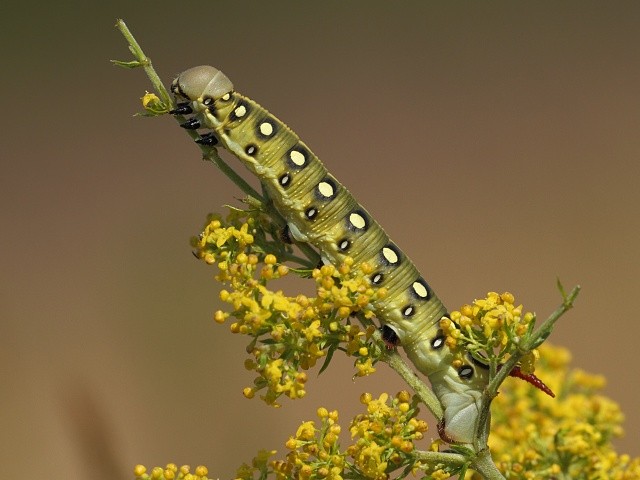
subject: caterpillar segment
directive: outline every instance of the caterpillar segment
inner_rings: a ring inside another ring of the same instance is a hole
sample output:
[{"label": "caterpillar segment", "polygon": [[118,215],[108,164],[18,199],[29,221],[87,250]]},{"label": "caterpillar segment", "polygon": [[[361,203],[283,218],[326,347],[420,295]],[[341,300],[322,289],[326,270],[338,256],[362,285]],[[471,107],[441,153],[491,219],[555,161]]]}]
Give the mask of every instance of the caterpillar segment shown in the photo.
[{"label": "caterpillar segment", "polygon": [[325,263],[340,264],[348,255],[358,264],[366,261],[375,268],[370,280],[373,287],[387,287],[388,295],[373,305],[377,318],[391,330],[388,335],[400,343],[417,369],[428,377],[445,413],[440,435],[448,441],[471,443],[478,418],[481,393],[488,380],[487,369],[470,361],[458,369],[451,366],[451,355],[439,328],[439,320],[447,314],[444,306],[412,262],[390,239],[381,227],[340,182],[328,172],[322,163],[291,129],[261,106],[235,91],[231,82],[222,72],[212,66],[198,66],[181,73],[172,84],[171,90],[181,102],[171,113],[191,116],[182,127],[201,130],[200,144],[222,146],[237,157],[263,184],[278,211],[286,219],[291,237],[314,246],[320,253]]}]

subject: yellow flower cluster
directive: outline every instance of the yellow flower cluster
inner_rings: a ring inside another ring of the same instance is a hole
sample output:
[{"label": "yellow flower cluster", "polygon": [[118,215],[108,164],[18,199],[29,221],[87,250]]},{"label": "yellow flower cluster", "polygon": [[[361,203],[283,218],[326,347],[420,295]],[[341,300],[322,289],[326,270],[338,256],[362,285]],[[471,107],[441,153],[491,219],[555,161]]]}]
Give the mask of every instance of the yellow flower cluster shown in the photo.
[{"label": "yellow flower cluster", "polygon": [[329,411],[322,407],[317,410],[317,414],[320,419],[320,425],[317,427],[314,421],[303,422],[294,436],[289,438],[285,445],[290,452],[284,461],[274,461],[272,465],[278,480],[283,480],[291,478],[305,479],[314,478],[324,478],[328,480],[342,480],[343,470],[345,466],[345,459],[339,448],[339,435],[342,429],[338,423],[338,411]]},{"label": "yellow flower cluster", "polygon": [[[509,478],[522,479],[566,478],[590,480],[595,479],[628,480],[640,478],[640,458],[631,459],[628,455],[617,455],[611,444],[611,439],[622,434],[621,424],[623,416],[617,404],[600,393],[605,383],[601,376],[588,374],[582,371],[567,369],[570,356],[567,350],[545,345],[540,346],[540,359],[537,371],[549,381],[550,387],[559,394],[555,400],[545,395],[533,394],[528,384],[521,382],[511,382],[503,384],[501,391],[492,404],[492,427],[489,444],[499,469]],[[478,474],[469,474],[467,478],[479,479]]]},{"label": "yellow flower cluster", "polygon": [[355,417],[351,424],[350,429],[351,437],[357,441],[346,449],[348,456],[353,459],[353,468],[357,470],[367,478],[378,480],[386,480],[390,472],[403,468],[409,471],[425,470],[427,467],[416,460],[412,454],[415,449],[414,441],[422,439],[428,427],[425,421],[415,418],[418,412],[417,403],[408,392],[402,391],[390,400],[388,394],[382,393],[377,400],[368,394],[361,395],[361,401],[367,408],[366,412]]},{"label": "yellow flower cluster", "polygon": [[269,475],[274,475],[277,480],[285,480],[293,478],[302,480],[320,478],[330,480],[342,480],[345,466],[345,455],[339,450],[339,436],[341,429],[337,422],[338,418],[338,411],[329,412],[326,408],[321,407],[316,411],[321,423],[318,427],[314,421],[306,421],[299,427],[295,435],[289,438],[285,445],[289,452],[284,460],[269,460],[270,456],[274,455],[276,451],[262,451],[253,460],[251,465],[243,464],[236,473],[236,480],[252,480],[257,473],[258,478],[265,478]]},{"label": "yellow flower cluster", "polygon": [[365,329],[350,322],[350,315],[361,314],[365,321],[373,316],[371,303],[387,294],[385,289],[373,289],[369,283],[371,267],[365,264],[354,269],[352,259],[348,258],[339,266],[326,265],[312,271],[310,275],[316,283],[317,296],[311,297],[302,294],[292,297],[268,287],[269,282],[284,277],[294,270],[279,262],[270,244],[257,226],[258,220],[250,215],[242,216],[235,210],[227,222],[212,216],[201,235],[193,241],[197,256],[218,268],[216,279],[228,287],[220,292],[220,299],[230,307],[214,313],[214,320],[221,324],[231,317],[235,320],[229,326],[233,333],[249,335],[252,339],[247,351],[252,355],[245,363],[245,367],[258,373],[253,386],[245,388],[244,395],[251,399],[260,390],[262,400],[271,405],[278,406],[278,398],[282,395],[295,399],[305,396],[306,373],[302,371],[314,367],[320,358],[326,357],[324,369],[336,350],[341,350],[356,358],[357,377],[375,372],[374,364],[383,352],[382,347],[372,340],[374,326]]},{"label": "yellow flower cluster", "polygon": [[[450,317],[441,319],[440,325],[446,337],[446,343],[455,355],[455,361],[461,362],[468,351],[482,362],[494,361],[499,365],[508,359],[511,352],[518,347],[520,341],[526,334],[530,333],[534,325],[535,315],[529,312],[522,314],[522,305],[516,306],[514,296],[507,292],[500,294],[490,291],[485,299],[476,300],[470,305],[465,305],[458,311],[451,312]],[[521,366],[523,373],[533,373],[537,352],[534,350],[522,359]]]},{"label": "yellow flower cluster", "polygon": [[408,392],[402,391],[390,399],[388,394],[383,393],[376,400],[368,393],[361,395],[361,401],[366,407],[366,412],[355,417],[350,425],[350,433],[354,442],[342,452],[338,441],[342,429],[338,423],[338,412],[321,407],[316,411],[321,423],[310,421],[303,422],[294,435],[284,444],[289,452],[283,460],[267,460],[276,451],[262,452],[253,461],[251,465],[245,464],[237,471],[237,480],[250,480],[274,475],[277,480],[298,479],[315,479],[340,480],[344,478],[362,478],[378,480],[386,480],[392,472],[402,469],[406,472],[430,474],[427,478],[442,479],[449,478],[450,474],[436,466],[430,466],[416,459],[414,442],[421,439],[427,430],[427,423],[414,417],[418,414],[417,403]]},{"label": "yellow flower cluster", "polygon": [[192,474],[190,465],[184,465],[180,467],[173,463],[169,463],[164,467],[156,467],[152,468],[150,473],[147,473],[147,468],[142,465],[136,465],[134,468],[134,475],[137,480],[209,480],[207,467],[203,466],[197,466]]}]

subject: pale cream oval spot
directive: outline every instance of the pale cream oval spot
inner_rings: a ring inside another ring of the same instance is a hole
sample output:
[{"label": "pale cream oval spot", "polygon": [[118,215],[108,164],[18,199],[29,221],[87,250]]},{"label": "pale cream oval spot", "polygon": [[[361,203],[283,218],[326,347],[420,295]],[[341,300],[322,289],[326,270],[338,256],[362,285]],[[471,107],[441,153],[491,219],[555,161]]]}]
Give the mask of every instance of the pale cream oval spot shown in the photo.
[{"label": "pale cream oval spot", "polygon": [[259,127],[260,133],[265,136],[269,136],[273,134],[274,129],[272,124],[268,122],[263,122]]},{"label": "pale cream oval spot", "polygon": [[354,227],[358,229],[362,229],[366,227],[366,221],[364,217],[358,213],[351,213],[349,217],[349,221]]},{"label": "pale cream oval spot", "polygon": [[330,183],[326,182],[320,182],[318,185],[318,190],[321,195],[327,198],[333,197],[334,193],[334,189],[332,185]]},{"label": "pale cream oval spot", "polygon": [[412,287],[414,291],[419,297],[423,298],[427,298],[428,296],[428,291],[426,287],[420,282],[417,282],[417,281],[413,283]]},{"label": "pale cream oval spot", "polygon": [[305,163],[305,156],[300,152],[295,150],[290,152],[290,158],[293,163],[298,166],[303,166]]},{"label": "pale cream oval spot", "polygon": [[399,259],[398,256],[394,250],[390,248],[386,247],[382,248],[382,253],[384,257],[389,263],[393,264],[397,263]]}]

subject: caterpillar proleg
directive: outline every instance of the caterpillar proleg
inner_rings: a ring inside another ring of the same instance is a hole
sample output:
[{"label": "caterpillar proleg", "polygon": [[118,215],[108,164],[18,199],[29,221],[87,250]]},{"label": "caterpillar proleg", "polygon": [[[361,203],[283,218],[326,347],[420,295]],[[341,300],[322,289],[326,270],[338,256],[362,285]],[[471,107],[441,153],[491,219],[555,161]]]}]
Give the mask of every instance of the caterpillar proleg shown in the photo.
[{"label": "caterpillar proleg", "polygon": [[439,326],[440,319],[447,314],[445,307],[408,257],[390,239],[381,227],[341,183],[332,176],[317,157],[286,125],[255,102],[235,91],[231,82],[222,72],[212,66],[199,66],[182,72],[172,83],[171,90],[182,103],[171,113],[191,116],[182,127],[202,130],[198,143],[221,146],[239,158],[248,169],[260,179],[278,211],[287,222],[291,234],[296,240],[310,244],[320,252],[324,261],[339,265],[348,255],[357,263],[366,262],[375,267],[370,279],[372,285],[387,288],[388,296],[374,304],[377,318],[385,325],[386,338],[399,341],[416,368],[427,376],[444,409],[444,436],[453,442],[471,443],[478,419],[481,393],[488,380],[488,371],[484,365],[470,360],[455,369],[452,365],[452,357]]}]

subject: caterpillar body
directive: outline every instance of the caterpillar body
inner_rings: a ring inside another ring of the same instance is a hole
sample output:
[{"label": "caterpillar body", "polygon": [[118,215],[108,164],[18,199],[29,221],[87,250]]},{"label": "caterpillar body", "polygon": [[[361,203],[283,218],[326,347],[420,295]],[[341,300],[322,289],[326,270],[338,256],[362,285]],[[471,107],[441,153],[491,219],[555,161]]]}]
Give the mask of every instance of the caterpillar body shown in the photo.
[{"label": "caterpillar body", "polygon": [[377,318],[386,326],[389,336],[397,338],[416,368],[427,376],[444,409],[443,436],[454,442],[471,443],[478,419],[481,393],[488,380],[488,371],[484,365],[471,361],[457,368],[452,367],[451,356],[438,322],[447,312],[440,300],[409,258],[393,243],[381,227],[355,199],[347,189],[330,174],[321,162],[291,129],[261,106],[235,91],[231,82],[222,72],[212,66],[197,66],[182,73],[172,82],[171,91],[181,101],[172,114],[192,115],[182,127],[207,130],[197,142],[209,145],[219,144],[240,159],[247,168],[260,179],[277,209],[287,222],[292,235],[297,241],[306,242],[319,250],[325,263],[339,264],[349,255],[356,263],[367,262],[375,268],[370,280],[372,285],[386,288],[389,294],[373,305]]}]

